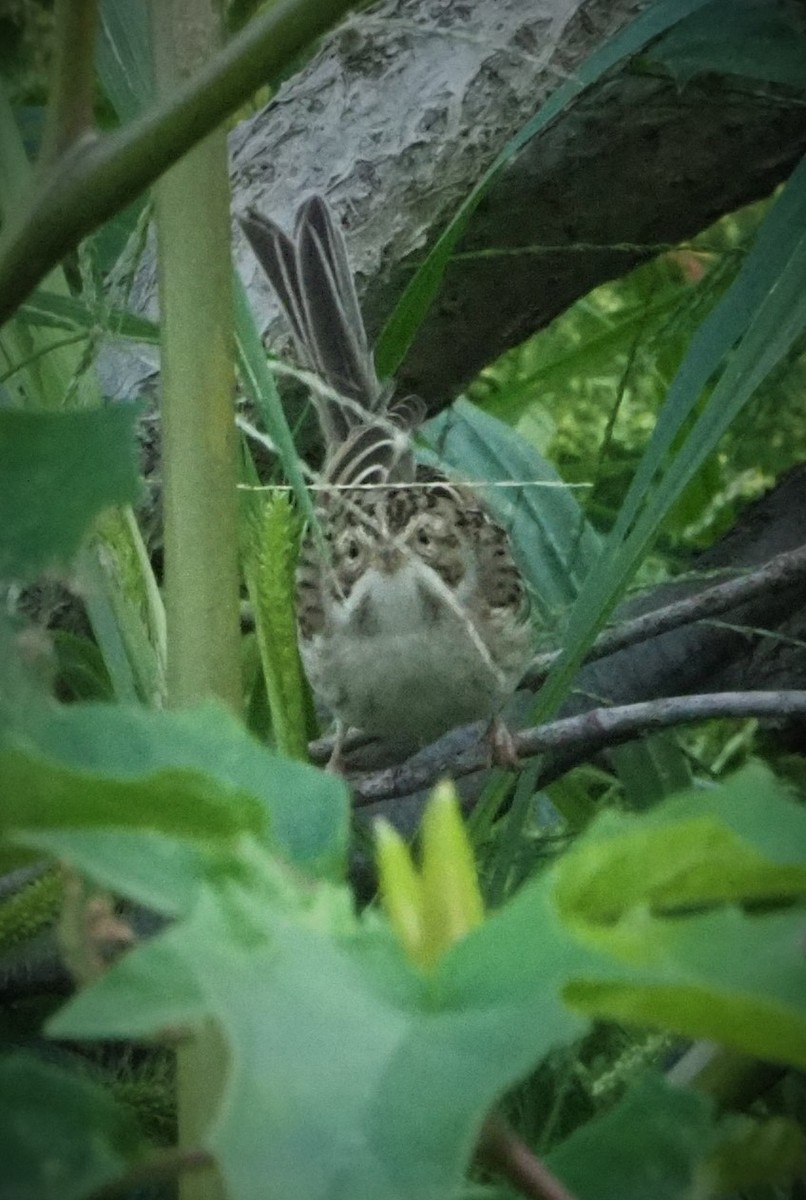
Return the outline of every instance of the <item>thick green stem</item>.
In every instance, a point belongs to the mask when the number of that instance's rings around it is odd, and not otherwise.
[[[54,67],[49,99],[47,123],[42,162],[46,168],[51,166],[58,156],[94,128],[94,54],[97,17],[96,0],[57,0],[55,15]]]
[[[224,128],[210,134],[165,175],[155,190],[162,331],[162,433],[164,488],[164,525],[169,704],[185,706],[216,695],[238,712],[241,704],[239,625],[236,432],[234,421],[234,348],[228,164]],[[216,51],[220,34],[220,14],[214,0],[151,0],[151,19],[155,81],[160,99],[168,97]],[[210,1121],[219,1104],[226,1071],[226,1050],[217,1028],[205,1026],[178,1053],[178,1111],[181,1149],[202,1145]],[[181,1182],[181,1200],[222,1200],[223,1186],[216,1170],[187,1175]]]
[[[194,704],[211,695],[224,699],[236,712],[240,710],[238,551],[237,520],[237,446],[234,419],[234,349],[229,216],[229,181],[224,128],[210,135],[170,170],[156,188],[162,335],[162,421],[169,702],[174,705]],[[157,88],[165,95],[198,66],[200,54],[212,52],[218,19],[208,0],[161,0],[151,6]]]
[[[41,180],[39,190],[23,204],[0,238],[0,321],[1,325],[54,265],[81,240],[128,203],[226,117],[350,7],[350,0],[281,0],[255,19],[207,64],[138,119],[116,133],[90,142],[84,139],[60,158],[58,167]]]

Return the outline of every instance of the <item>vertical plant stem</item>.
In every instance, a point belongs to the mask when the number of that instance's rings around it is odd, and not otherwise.
[[[78,139],[94,127],[94,57],[97,17],[96,0],[57,0],[55,11],[55,35],[53,80],[49,99],[47,121],[42,160],[46,168]]]
[[[229,182],[225,131],[220,128],[200,143],[163,177],[156,190],[162,332],[162,435],[164,488],[168,698],[171,705],[188,705],[216,695],[238,712],[241,706],[239,624],[236,432],[234,422],[234,352],[229,210]],[[220,42],[221,16],[216,0],[151,0],[151,21],[155,83],[162,98],[180,85],[213,54]],[[203,1144],[208,1125],[218,1106],[226,1074],[226,1048],[217,1028],[206,1026],[179,1052],[177,1093],[180,1149]],[[186,1175],[180,1185],[181,1200],[223,1200],[221,1176],[214,1170]]]
[[[169,703],[176,706],[196,703],[209,696],[219,696],[238,712],[241,706],[237,553],[237,446],[234,419],[234,386],[228,170],[224,129],[210,135],[165,175],[156,188],[156,214],[159,250],[162,335],[162,426]],[[152,0],[151,13],[155,76],[161,95],[180,85],[216,49],[220,21],[215,0]]]

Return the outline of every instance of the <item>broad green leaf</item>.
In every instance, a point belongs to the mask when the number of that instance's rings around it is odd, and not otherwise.
[[[197,992],[225,1035],[231,1062],[225,1097],[209,1136],[233,1200],[258,1200],[268,1186],[284,1195],[364,1197],[437,1196],[459,1184],[483,1116],[497,1095],[552,1045],[576,1035],[582,1022],[562,1007],[552,984],[564,959],[550,920],[543,932],[549,953],[530,962],[518,957],[487,978],[487,996],[480,997],[476,972],[448,962],[430,990],[409,971],[384,934],[345,915],[343,899],[300,897],[298,919],[264,896],[215,892],[208,886],[191,918],[125,959],[96,986],[78,995],[49,1025],[57,1036],[146,1036],[178,1019],[198,1021]],[[495,955],[495,930],[485,933],[485,955]],[[515,963],[522,980],[513,992],[511,973]],[[428,1097],[428,1120],[423,1122],[423,1097]],[[173,996],[183,997],[179,1012]]]
[[[715,0],[668,33],[648,53],[648,61],[664,65],[680,83],[684,83],[700,74],[721,73],[803,88],[806,84],[806,36],[798,6],[790,0]]]
[[[198,1027],[207,1016],[208,1002],[197,972],[186,958],[187,939],[185,926],[177,924],[126,955],[91,987],[78,992],[47,1024],[46,1032],[57,1038],[95,1039],[107,1037],[120,1037],[138,1040],[166,1036],[176,1037]]]
[[[176,835],[177,830],[125,828],[110,819],[108,828],[72,828],[38,831],[27,828],[17,839],[29,848],[48,855],[83,873],[89,874],[101,886],[113,892],[124,891],[131,900],[167,917],[183,915],[191,911],[203,882],[214,879],[221,887],[228,878],[239,878],[244,872],[236,843],[216,830],[212,832],[206,814],[201,811],[196,830],[190,831],[180,826],[181,837]],[[154,790],[154,776],[145,781],[149,791]],[[148,825],[150,814],[146,809],[143,823]],[[160,795],[158,778],[155,784]]]
[[[806,1061],[806,964],[798,944],[804,920],[801,910],[749,915],[728,907],[700,913],[701,906],[744,900],[802,900],[806,894],[806,813],[766,771],[752,766],[713,792],[693,791],[671,799],[643,818],[604,814],[575,848],[554,867],[554,898],[575,938],[629,968],[621,980],[578,976],[565,987],[566,1000],[589,1014],[666,1027],[691,1037],[709,1037],[761,1057],[800,1064]]]
[[[137,117],[150,101],[153,93],[149,32],[148,9],[144,0],[101,0],[99,7],[99,26],[97,42],[97,65],[100,81],[121,122],[129,121]]]
[[[668,909],[694,904],[754,899],[782,899],[806,895],[806,809],[791,798],[787,790],[768,770],[755,763],[712,790],[693,789],[666,801],[642,818],[606,811],[556,867],[558,902],[569,917],[603,924],[619,917],[628,909],[643,905]]]
[[[490,483],[479,491],[495,516],[510,532],[514,547],[545,618],[555,618],[572,602],[581,581],[598,555],[598,537],[585,520],[572,492],[546,460],[522,438],[502,423],[466,400],[459,400],[422,429],[440,462],[464,479]],[[508,486],[522,481],[523,487]],[[507,486],[497,487],[499,481]]]
[[[138,491],[136,442],[134,424],[138,411],[134,406],[83,411],[38,413],[9,410],[0,411],[0,512],[4,513],[0,535],[0,579],[31,579],[51,566],[64,566],[76,552],[93,519],[105,508],[135,501]]]
[[[220,786],[199,771],[176,768],[153,769],[137,777],[113,777],[88,770],[76,769],[22,750],[0,750],[0,775],[4,796],[0,830],[7,838],[20,830],[34,832],[39,829],[139,828],[176,832],[191,838],[235,838],[242,830],[263,834],[266,816],[256,798],[241,790]],[[120,857],[124,856],[125,839],[121,844]]]
[[[343,867],[347,836],[347,797],[343,781],[307,765],[274,755],[252,738],[226,709],[212,703],[193,711],[157,712],[117,705],[75,705],[41,717],[34,731],[9,742],[9,748],[0,755],[0,780],[7,800],[0,815],[0,828],[34,832],[54,828],[153,830],[196,838],[237,838],[241,833],[268,834],[279,851],[310,871],[339,874]],[[120,856],[121,880],[125,877],[126,853],[121,842]]]
[[[245,836],[232,846],[233,870],[197,880],[195,901],[169,930],[126,956],[96,984],[75,996],[48,1026],[56,1037],[144,1037],[213,1019],[223,1037],[230,1062],[223,1094],[205,1142],[218,1159],[231,1200],[261,1200],[266,1191],[305,1197],[441,1197],[461,1186],[483,1118],[504,1091],[528,1073],[550,1050],[578,1037],[590,1016],[602,1015],[724,1041],[749,1052],[803,1066],[806,1055],[806,994],[801,911],[743,914],[731,909],[701,910],[713,892],[688,888],[691,910],[676,917],[654,917],[640,904],[604,921],[559,900],[560,868],[546,872],[451,948],[429,973],[415,973],[377,915],[354,916],[347,889],[299,880],[270,859],[265,844]],[[683,1129],[663,1142],[663,1129],[648,1118],[641,1137],[680,1179],[689,1171],[698,1112],[681,1100]],[[87,873],[107,870],[104,848],[84,845]],[[139,864],[122,886],[144,876]],[[631,1187],[630,1160],[620,1164]],[[151,853],[143,840],[137,857]]]
[[[568,1003],[588,1015],[674,1031],[686,1037],[712,1039],[758,1058],[806,1068],[806,966],[802,945],[804,925],[804,910],[749,916],[730,908],[700,916],[654,919],[642,910],[633,911],[612,926],[577,926],[580,939],[625,965],[622,978],[611,968],[610,978],[581,975],[567,984],[563,994]]]
[[[601,541],[585,517],[572,491],[539,452],[506,424],[461,398],[422,429],[437,462],[455,477],[490,483],[479,491],[492,512],[510,533],[515,554],[530,588],[534,615],[552,630],[560,626],[583,581],[599,557]],[[657,758],[663,758],[667,774],[686,779],[684,756],[665,738],[663,751],[655,749],[655,738],[622,750],[636,772],[640,766],[644,778],[652,774],[658,783]],[[520,809],[514,805],[507,820],[514,836],[500,842],[496,854],[499,866],[493,877],[500,879],[509,874],[513,851],[519,840]],[[673,790],[665,778],[666,794]],[[523,487],[511,487],[520,480]]]
[[[712,1105],[706,1097],[669,1086],[659,1077],[651,1075],[630,1090],[615,1108],[578,1129],[549,1155],[548,1164],[578,1200],[692,1200],[703,1165],[716,1139]]]
[[[99,1084],[66,1069],[28,1054],[16,1053],[0,1059],[0,1194],[7,1200],[87,1200],[100,1189],[118,1179],[143,1153],[145,1147],[130,1113],[115,1103]]]
[[[710,0],[658,0],[620,32],[605,42],[574,74],[509,141],[461,205],[458,211],[408,285],[382,332],[376,347],[376,362],[380,376],[393,375],[403,360],[423,319],[435,296],[453,250],[478,204],[508,164],[532,138],[568,107],[578,95],[612,69],[645,48],[648,43],[702,8]]]

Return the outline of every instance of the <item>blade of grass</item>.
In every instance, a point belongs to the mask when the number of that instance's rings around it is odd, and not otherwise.
[[[806,162],[804,158],[766,217],[754,246],[733,284],[700,328],[676,376],[619,518],[604,544],[600,561],[589,575],[568,620],[564,654],[545,683],[534,716],[538,721],[556,709],[592,640],[626,588],[637,565],[661,527],[667,513],[763,379],[782,358],[806,324]],[[741,338],[696,422],[677,449],[671,451],[684,420],[688,418],[716,367]],[[652,485],[662,462],[668,462],[665,470]]]
[[[256,326],[245,288],[236,272],[233,276],[237,361],[241,383],[260,414],[265,428],[275,447],[283,470],[291,486],[302,513],[311,524],[315,526],[315,517],[312,503],[307,489],[294,442],[260,336]]]
[[[97,328],[101,315],[110,334],[114,336],[157,345],[159,338],[158,325],[147,318],[118,309],[109,309],[100,314],[85,303],[81,298],[38,289],[20,309],[17,315],[19,320],[27,326],[65,330],[82,330],[90,332]]]

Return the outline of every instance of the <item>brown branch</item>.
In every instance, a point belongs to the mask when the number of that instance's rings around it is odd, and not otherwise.
[[[481,1165],[505,1177],[521,1194],[534,1200],[574,1200],[573,1196],[543,1163],[499,1116],[491,1116],[485,1122],[476,1151],[477,1159]]]
[[[697,721],[729,717],[737,718],[789,716],[806,714],[806,690],[757,692],[728,692],[674,697],[608,708],[597,708],[580,715],[559,720],[512,735],[515,752],[520,760],[551,751],[564,751],[563,773],[605,749],[645,734]],[[360,807],[400,797],[431,786],[446,773],[456,778],[490,767],[489,747],[480,740],[455,756],[419,764],[415,761],[350,779],[355,806]],[[548,778],[544,774],[538,782],[543,787]],[[569,763],[568,751],[574,752]]]
[[[793,551],[777,555],[758,569],[700,591],[696,595],[687,597],[606,630],[597,638],[585,660],[591,662],[680,627],[723,613],[768,591],[787,586],[806,576],[806,545]],[[540,686],[561,652],[553,651],[535,657],[521,684],[535,690]]]

